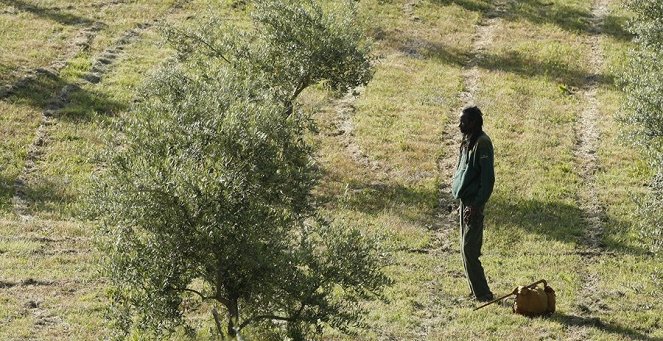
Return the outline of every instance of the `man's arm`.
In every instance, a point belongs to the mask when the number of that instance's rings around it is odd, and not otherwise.
[[[477,141],[477,154],[480,171],[480,186],[479,191],[472,203],[471,206],[480,207],[485,205],[492,193],[495,181],[494,168],[494,154],[492,144],[489,140],[482,140]]]

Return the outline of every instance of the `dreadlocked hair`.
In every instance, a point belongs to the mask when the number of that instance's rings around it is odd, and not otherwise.
[[[468,151],[472,149],[476,143],[478,139],[483,133],[482,128],[483,122],[482,113],[480,109],[476,106],[472,106],[463,108],[462,113],[472,121],[476,123],[474,131],[464,136],[463,141],[461,145],[461,149],[466,146]]]

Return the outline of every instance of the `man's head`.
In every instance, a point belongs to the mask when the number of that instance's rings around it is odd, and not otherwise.
[[[475,106],[463,108],[459,121],[459,126],[461,133],[466,134],[471,134],[475,132],[481,131],[483,123],[482,114],[479,108]]]

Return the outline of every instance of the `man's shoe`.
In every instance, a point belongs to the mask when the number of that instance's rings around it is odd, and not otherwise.
[[[489,302],[493,300],[494,300],[494,295],[491,293],[475,298],[480,302]]]

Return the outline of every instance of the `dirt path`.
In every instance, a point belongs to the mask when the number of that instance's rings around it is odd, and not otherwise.
[[[353,161],[366,169],[370,170],[373,174],[377,174],[378,181],[372,184],[376,186],[380,186],[392,175],[399,175],[397,174],[392,174],[393,170],[386,164],[377,160],[373,159],[365,153],[357,142],[354,131],[355,129],[353,118],[356,111],[355,102],[360,95],[362,89],[355,89],[347,94],[342,98],[336,101],[332,104],[337,115],[334,123],[337,129],[334,135],[340,139],[340,143],[343,145]],[[403,11],[405,15],[409,20],[414,21],[420,20],[415,11],[421,0],[409,0],[403,6]]]
[[[403,11],[405,15],[409,20],[414,21],[418,21],[420,20],[419,16],[416,15],[415,11],[417,6],[420,4],[421,0],[408,0],[403,6]]]
[[[93,252],[92,240],[88,237],[74,236],[77,230],[76,223],[59,222],[36,219],[32,210],[34,203],[29,196],[29,190],[35,179],[40,177],[38,164],[42,162],[52,135],[58,128],[58,119],[60,111],[66,107],[72,95],[83,87],[100,82],[118,61],[124,50],[130,45],[138,41],[143,33],[166,19],[182,7],[182,2],[176,2],[168,12],[153,20],[139,25],[125,32],[109,47],[94,57],[90,72],[83,77],[63,86],[50,95],[49,104],[42,108],[41,121],[35,133],[35,139],[29,147],[23,169],[13,184],[14,194],[12,200],[14,213],[21,218],[21,222],[9,222],[5,224],[21,224],[23,233],[17,236],[8,236],[2,239],[15,238],[38,244],[39,248],[32,252],[38,260],[46,259],[52,262],[63,259],[70,264],[88,264]],[[103,279],[54,279],[63,274],[45,274],[46,278],[19,277],[12,280],[5,278],[0,283],[0,290],[22,303],[17,313],[29,317],[33,324],[26,326],[30,331],[30,339],[43,339],[56,332],[63,338],[68,338],[75,331],[67,322],[67,307],[52,305],[51,301],[56,297],[58,302],[76,302],[94,297],[103,290]],[[60,79],[60,72],[70,60],[90,46],[97,33],[103,26],[99,24],[83,29],[70,43],[71,47],[68,51],[46,68],[41,68],[27,75],[0,94],[6,98],[41,77]],[[59,231],[55,238],[50,237],[53,228],[72,228],[69,232]],[[109,4],[119,3],[114,1]]]
[[[601,138],[598,123],[601,118],[600,106],[597,96],[599,85],[600,75],[603,69],[604,59],[600,44],[604,21],[608,13],[609,0],[594,0],[592,7],[591,31],[587,43],[590,49],[590,74],[585,80],[585,85],[581,92],[586,105],[576,124],[576,133],[577,143],[574,153],[579,170],[583,185],[578,195],[579,206],[583,213],[584,228],[585,232],[580,243],[577,247],[582,260],[577,270],[581,275],[581,285],[578,302],[576,302],[576,311],[582,315],[590,315],[595,308],[600,309],[601,303],[593,294],[599,283],[597,275],[589,271],[588,265],[594,263],[596,257],[601,255],[603,251],[602,239],[604,232],[603,224],[606,214],[598,197],[596,175],[599,165],[597,153]],[[588,327],[569,327],[567,335],[569,340],[587,340]]]
[[[353,117],[356,111],[355,103],[362,89],[356,89],[349,92],[343,97],[335,101],[333,105],[335,109],[336,115],[335,125],[337,130],[334,134],[340,139],[340,143],[345,147],[347,153],[354,162],[374,172],[385,173],[389,171],[390,168],[376,160],[371,159],[361,148],[357,142],[355,137],[354,128]]]
[[[461,108],[452,108],[448,111],[447,122],[442,137],[445,153],[437,162],[440,176],[439,199],[439,215],[443,222],[443,227],[438,238],[445,244],[449,244],[458,236],[454,234],[457,224],[457,202],[451,197],[450,180],[456,167],[457,157],[457,150],[460,143],[461,136],[458,130],[458,115],[463,106],[478,105],[476,95],[479,89],[480,80],[478,64],[492,42],[495,29],[500,23],[502,14],[506,12],[506,1],[497,1],[489,11],[485,13],[476,25],[476,31],[471,44],[470,59],[462,69],[463,90],[459,95]]]
[[[24,75],[19,77],[15,82],[0,87],[0,100],[5,99],[26,86],[35,81],[40,74],[46,72],[57,75],[67,64],[73,58],[90,47],[98,32],[104,28],[105,24],[100,21],[95,21],[79,30],[74,37],[65,48],[65,52],[49,64],[49,65],[26,71]],[[102,11],[125,3],[127,0],[112,0],[103,2],[77,5],[77,7],[93,7],[98,11]],[[64,7],[39,7],[43,10],[54,12],[71,9],[72,5]],[[23,10],[34,7],[33,6],[25,4]],[[182,6],[178,3],[173,6]]]
[[[4,99],[12,95],[19,90],[34,82],[41,73],[48,73],[57,75],[65,67],[69,61],[81,52],[88,49],[97,34],[104,26],[100,21],[95,23],[78,31],[66,48],[66,52],[61,55],[47,66],[28,71],[21,77],[12,84],[6,85],[0,88],[0,100]]]
[[[501,21],[503,16],[506,12],[507,0],[501,0],[495,2],[494,6],[485,14],[477,24],[476,32],[472,42],[472,48],[470,53],[471,57],[468,63],[463,68],[464,89],[460,95],[460,99],[463,106],[472,105],[478,105],[476,97],[479,87],[479,70],[478,65],[484,53],[489,47],[493,40],[495,28]],[[455,125],[458,117],[453,117]]]
[[[458,148],[460,143],[461,135],[458,129],[458,116],[461,109],[467,105],[476,104],[476,96],[480,84],[478,64],[484,53],[491,45],[495,29],[501,22],[500,14],[504,11],[505,1],[498,1],[490,11],[483,13],[481,18],[475,27],[475,33],[471,42],[470,58],[462,70],[463,91],[459,95],[460,108],[450,108],[447,112],[447,122],[442,133],[443,152],[436,162],[439,176],[438,199],[438,207],[433,228],[433,241],[429,252],[432,257],[461,257],[457,254],[459,241],[457,203],[451,195],[450,182],[456,167]],[[433,298],[433,305],[427,308],[426,318],[422,320],[417,334],[423,339],[449,321],[448,313],[453,313],[458,306],[465,306],[469,308],[474,304],[466,297],[452,297],[438,280],[434,280],[429,286],[430,294]],[[442,276],[450,276],[456,278],[461,285],[465,285],[465,276],[461,269],[450,269],[446,266],[440,265],[434,271]]]
[[[40,158],[43,152],[43,147],[47,143],[49,134],[48,131],[54,122],[53,115],[64,106],[68,98],[69,93],[76,88],[68,84],[48,100],[49,104],[42,112],[40,123],[35,134],[35,139],[29,147],[23,169],[17,178],[14,183],[14,194],[12,201],[15,213],[20,217],[24,219],[29,219],[28,209],[27,186],[28,180],[35,169],[36,163]],[[97,32],[102,28],[102,24],[97,23],[80,31],[73,39],[68,50],[64,55],[57,59],[46,68],[39,68],[30,72],[13,84],[0,91],[0,100],[10,96],[15,92],[33,82],[41,75],[54,78],[59,78],[59,73],[67,64],[72,59],[81,52],[88,48],[96,36]]]
[[[28,147],[28,151],[22,172],[20,174],[14,182],[14,195],[12,199],[15,213],[23,219],[31,219],[30,204],[30,199],[27,194],[30,180],[36,171],[36,165],[41,159],[47,145],[59,111],[66,107],[68,101],[73,92],[81,90],[84,81],[79,79],[76,83],[65,85],[49,99],[49,103],[42,112],[40,125],[38,126],[33,143]],[[108,71],[114,57],[108,61],[103,69],[96,67],[99,63],[100,57],[98,57],[92,72],[85,77],[85,80],[92,83],[98,82],[103,74]],[[135,39],[126,39],[126,37],[137,37],[137,29],[131,29],[115,44],[100,55],[105,56],[110,55],[108,51],[120,50]],[[38,71],[41,73],[46,73],[48,77],[59,78],[58,72],[66,65],[67,61],[63,61],[61,66],[51,70],[47,69]],[[92,41],[86,41],[85,44],[89,45]],[[142,28],[146,28],[150,26],[143,25]],[[75,57],[75,54],[69,57],[71,58]],[[89,36],[91,40],[94,36]],[[112,55],[117,56],[114,52]]]
[[[97,84],[105,74],[107,74],[118,57],[126,47],[133,43],[139,38],[140,34],[162,21],[169,14],[182,7],[182,2],[176,2],[166,14],[149,22],[142,23],[124,32],[116,42],[96,56],[91,70],[87,75],[71,84],[66,84],[56,93],[52,94],[49,100],[49,104],[42,110],[41,121],[35,133],[35,139],[29,147],[23,168],[20,174],[14,182],[14,194],[12,201],[15,214],[24,220],[28,220],[32,218],[30,210],[31,201],[28,196],[30,179],[34,178],[37,163],[41,160],[56,122],[59,111],[66,107],[71,94],[79,90],[87,83]],[[40,73],[58,79],[60,70],[66,66],[68,62],[84,49],[89,47],[101,26],[95,25],[84,30],[76,36],[71,45],[77,47],[57,60],[48,68],[38,69],[33,77],[29,76],[19,84],[12,87],[6,97],[18,88],[26,85],[35,79]]]

